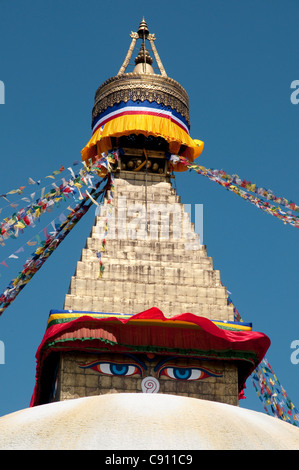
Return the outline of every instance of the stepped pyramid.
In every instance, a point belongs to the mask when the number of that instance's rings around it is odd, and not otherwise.
[[[189,215],[172,185],[169,176],[147,175],[121,171],[115,179],[112,203],[105,201],[93,227],[70,285],[70,289],[65,299],[64,309],[102,312],[135,314],[156,306],[168,317],[188,312],[214,320],[233,321],[233,308],[227,305],[226,289],[221,284],[219,271],[213,269],[212,258],[207,256],[206,247],[200,244],[199,235],[194,232],[194,226],[190,221]],[[108,219],[108,232],[102,258],[105,269],[102,277],[99,279],[99,260],[96,254],[101,251],[107,217]]]

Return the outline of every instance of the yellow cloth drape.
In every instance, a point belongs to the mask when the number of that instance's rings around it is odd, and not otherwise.
[[[189,136],[187,132],[178,125],[169,119],[163,117],[144,114],[135,114],[133,115],[127,115],[116,117],[105,124],[103,129],[101,128],[96,130],[87,144],[81,151],[83,161],[86,161],[104,152],[108,151],[112,148],[111,137],[118,137],[131,134],[142,134],[146,136],[152,135],[156,137],[163,137],[169,144],[169,152],[177,156],[182,145],[186,147],[182,155],[192,162],[200,155],[205,144],[199,140],[194,140]],[[174,171],[186,171],[186,166],[178,164]]]

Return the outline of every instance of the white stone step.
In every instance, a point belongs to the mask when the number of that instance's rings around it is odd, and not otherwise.
[[[116,301],[111,297],[107,300],[102,297],[74,296],[67,294],[64,307],[67,310],[76,310],[112,313],[118,313],[135,314],[156,306],[163,312],[165,316],[169,317],[183,313],[189,313],[211,319],[224,320],[233,321],[233,311],[231,306],[221,306],[213,304],[196,304],[185,302],[186,303],[166,302],[153,302],[152,299],[135,299],[127,298]]]

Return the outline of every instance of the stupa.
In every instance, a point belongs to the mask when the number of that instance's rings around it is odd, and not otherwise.
[[[92,117],[92,137],[82,151],[82,159],[87,164],[103,159],[102,176],[107,179],[106,196],[103,204],[97,211],[94,225],[70,283],[63,309],[50,312],[45,334],[37,353],[36,384],[29,409],[0,418],[0,448],[67,449],[200,449],[295,448],[299,446],[299,430],[270,416],[238,408],[238,403],[247,379],[261,361],[270,345],[270,340],[265,334],[253,331],[250,323],[236,322],[218,271],[213,268],[213,264],[172,184],[175,173],[183,170],[176,156],[180,154],[192,162],[201,155],[204,143],[191,138],[188,95],[180,84],[168,77],[155,47],[155,39],[143,18],[137,32],[132,32],[128,53],[117,75],[105,81],[96,91]],[[137,42],[142,42],[132,72],[126,72]],[[154,71],[154,61],[149,51],[148,43],[156,62],[158,73]]]

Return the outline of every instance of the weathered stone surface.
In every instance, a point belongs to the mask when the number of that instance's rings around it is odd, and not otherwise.
[[[69,292],[66,296],[64,308],[68,310],[85,310],[134,314],[152,307],[156,306],[168,317],[185,312],[189,312],[212,319],[233,321],[233,308],[227,305],[226,289],[221,283],[219,271],[213,269],[212,258],[207,256],[206,247],[200,244],[199,236],[195,233],[188,214],[170,182],[164,181],[160,178],[150,176],[146,184],[140,175],[132,175],[130,179],[116,178],[112,204],[105,202],[96,220],[76,268],[76,272],[71,280]],[[103,276],[99,278],[99,263],[98,252],[100,252],[104,268]],[[103,238],[105,238],[105,251],[101,251]],[[147,219],[147,231],[143,230]],[[108,234],[103,231],[108,227]]]

